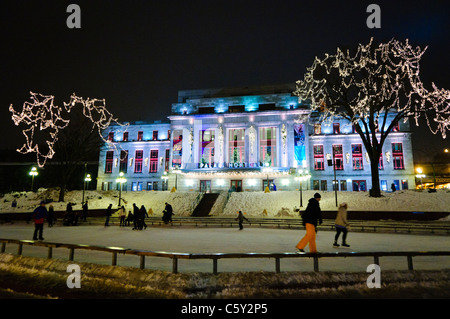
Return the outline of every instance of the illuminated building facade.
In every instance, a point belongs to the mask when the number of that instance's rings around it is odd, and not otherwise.
[[[98,189],[117,189],[118,185],[115,181],[121,171],[128,181],[123,188],[130,191],[151,190],[170,190],[175,186],[180,191],[264,191],[267,185],[272,190],[297,190],[302,182],[302,188],[331,191],[336,187],[340,191],[368,191],[371,187],[370,163],[361,139],[348,121],[337,119],[328,125],[320,124],[308,118],[310,110],[307,104],[299,104],[297,96],[292,95],[294,85],[277,85],[240,88],[179,91],[178,102],[174,103],[167,123],[150,123],[136,122],[126,126],[113,126],[104,132],[109,141],[100,152],[99,178]],[[384,145],[379,167],[381,189],[390,192],[392,183],[399,189],[415,188],[415,182],[409,123],[401,123],[388,137]],[[336,176],[335,182],[333,166],[328,166],[328,160],[335,164]]]

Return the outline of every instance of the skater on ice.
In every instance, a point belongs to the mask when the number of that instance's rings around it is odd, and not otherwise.
[[[238,217],[234,220],[239,220],[239,230],[243,230],[243,222],[245,219],[248,223],[250,221],[243,215],[242,211],[239,211],[238,213]]]
[[[300,241],[296,246],[296,247],[300,252],[304,252],[304,248],[309,244],[309,248],[311,253],[317,253],[316,242],[316,229],[318,222],[322,225],[322,220],[321,211],[319,203],[321,199],[321,195],[319,193],[315,193],[313,198],[310,199],[307,207],[303,214],[302,213],[303,224],[306,228],[306,234]]]
[[[337,242],[340,236],[341,231],[343,235],[342,240],[342,246],[345,247],[350,247],[346,242],[347,235],[350,225],[347,220],[347,214],[348,204],[344,202],[340,204],[338,209],[337,216],[335,222],[336,233],[334,242],[333,247],[340,247],[340,246]]]
[[[44,240],[43,235],[43,233],[44,219],[48,217],[48,212],[45,206],[45,201],[40,201],[40,206],[36,208],[32,214],[32,218],[34,219],[35,227],[34,233],[33,236],[33,240],[38,240],[38,234],[39,236],[39,240]]]

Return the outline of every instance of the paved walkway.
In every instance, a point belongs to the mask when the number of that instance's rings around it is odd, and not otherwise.
[[[260,252],[271,253],[296,251],[295,246],[304,234],[304,230],[249,228],[240,231],[236,228],[205,228],[167,227],[150,227],[142,231],[133,231],[130,227],[122,228],[115,226],[106,227],[97,225],[69,227],[57,226],[50,228],[44,227],[44,241],[119,247],[147,250],[192,253],[237,253]],[[351,251],[363,252],[382,251],[447,251],[450,246],[450,237],[442,236],[365,233],[349,233],[347,240],[351,248],[332,248],[335,233],[330,231],[319,231],[317,238],[317,245],[320,252]],[[230,260],[219,260],[218,271],[274,271],[274,259],[232,259]],[[321,258],[320,271],[366,271],[367,266],[373,263],[373,257],[363,257],[359,258]],[[33,224],[18,223],[11,225],[0,225],[0,238],[31,239],[34,228]],[[450,269],[450,257],[414,257],[414,269]],[[281,259],[281,271],[313,271],[313,261],[309,258]],[[180,260],[178,268],[180,272],[212,272],[212,262],[208,260]],[[106,264],[111,264],[111,254],[107,253],[87,251],[76,251],[74,262],[92,262]],[[381,257],[380,262],[381,270],[407,270],[406,257]],[[146,268],[171,271],[172,263],[171,259],[149,256],[146,260]],[[139,267],[139,256],[118,255],[118,266]],[[29,256],[46,257],[47,253],[46,248],[38,247],[24,246],[22,255]],[[68,259],[68,249],[58,248],[53,250],[53,258]],[[17,253],[17,245],[8,244],[6,248],[7,253]]]

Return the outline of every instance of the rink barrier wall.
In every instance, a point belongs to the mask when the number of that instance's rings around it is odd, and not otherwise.
[[[347,217],[350,220],[376,221],[383,220],[410,221],[435,221],[446,217],[450,215],[450,211],[439,212],[407,211],[359,211],[349,210]],[[27,221],[31,220],[31,216],[32,212],[2,212],[0,215],[0,221],[6,222],[18,220]],[[88,211],[88,217],[106,217],[106,209],[92,209]],[[336,219],[337,210],[322,210],[322,215],[323,219]],[[59,219],[63,219],[66,212],[64,211],[55,211],[54,214],[55,218]],[[84,214],[82,210],[74,210],[80,217]],[[225,216],[208,216],[208,218],[229,218]],[[177,215],[176,210],[174,215]],[[281,216],[279,219],[284,219]],[[188,216],[191,218],[196,218],[194,217]],[[271,219],[278,219],[276,217]]]
[[[319,258],[326,258],[369,257],[373,257],[375,264],[379,265],[380,257],[406,257],[409,272],[414,270],[412,257],[423,256],[450,256],[450,251],[406,251],[384,252],[328,252],[308,253],[304,252],[294,253],[292,252],[278,253],[187,253],[153,251],[139,250],[117,247],[111,247],[88,245],[56,243],[32,240],[0,239],[1,246],[0,253],[5,253],[6,249],[6,244],[18,244],[17,255],[22,255],[23,251],[23,245],[47,247],[47,258],[52,259],[53,248],[67,248],[69,251],[69,260],[74,262],[75,250],[86,250],[112,253],[112,266],[117,266],[117,254],[135,255],[140,257],[139,269],[145,269],[145,257],[159,257],[172,259],[172,273],[178,273],[178,260],[181,259],[197,260],[202,259],[210,259],[213,263],[213,273],[218,275],[218,259],[224,259],[261,258],[271,258],[275,259],[275,273],[281,273],[281,260],[284,258],[312,258],[314,265],[314,271],[319,273]]]

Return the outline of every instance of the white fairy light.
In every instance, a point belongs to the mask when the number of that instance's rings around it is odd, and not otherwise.
[[[93,99],[88,98],[84,99],[73,94],[69,103],[64,103],[64,109],[54,105],[54,96],[30,92],[32,102],[25,102],[20,113],[15,110],[11,104],[9,110],[12,114],[12,119],[17,127],[22,124],[27,127],[22,131],[26,139],[25,144],[17,151],[23,154],[30,153],[36,153],[37,159],[37,163],[39,167],[43,167],[48,159],[54,158],[54,146],[58,139],[58,133],[69,125],[68,113],[77,105],[81,105],[83,109],[83,115],[91,120],[94,126],[98,131],[99,135],[105,143],[109,142],[102,135],[102,131],[113,123],[123,126],[127,125],[120,124],[106,108],[106,104],[105,100]],[[44,137],[48,150],[46,151],[40,150],[38,144],[35,140],[36,129],[47,135]]]
[[[433,83],[431,90],[425,88],[420,78],[420,61],[427,48],[412,47],[407,39],[404,43],[393,39],[389,42],[375,46],[372,38],[367,45],[359,44],[355,54],[351,55],[349,51],[344,51],[338,48],[335,55],[326,54],[324,59],[315,58],[313,65],[308,68],[303,80],[297,81],[297,87],[294,94],[298,96],[300,101],[310,100],[311,110],[320,110],[319,121],[324,122],[329,122],[336,116],[340,116],[349,120],[354,124],[360,123],[368,130],[370,123],[381,123],[380,132],[388,132],[392,127],[386,120],[387,114],[394,109],[396,113],[396,121],[414,118],[417,127],[419,117],[424,116],[431,131],[436,135],[439,131],[445,139],[446,133],[450,128],[450,90],[440,89]]]

